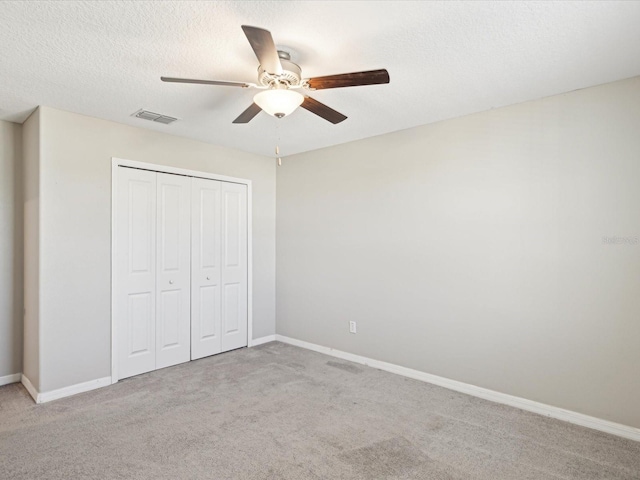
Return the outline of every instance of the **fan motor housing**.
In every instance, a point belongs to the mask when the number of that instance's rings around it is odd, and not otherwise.
[[[267,72],[260,65],[258,69],[258,80],[259,84],[268,87],[277,84],[285,84],[289,86],[296,86],[300,84],[302,76],[301,75],[301,68],[296,64],[287,59],[280,57],[280,61],[283,70],[280,75],[274,75]]]

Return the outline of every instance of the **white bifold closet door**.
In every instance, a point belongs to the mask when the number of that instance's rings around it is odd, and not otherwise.
[[[192,181],[192,275],[191,358],[195,359],[242,347],[247,345],[247,193],[245,185],[195,178]]]
[[[156,368],[162,368],[190,361],[190,297],[191,291],[190,282],[191,254],[190,223],[191,197],[190,193],[191,177],[161,173],[157,173],[157,278],[156,288],[157,294],[156,305]]]
[[[117,230],[117,323],[119,366],[119,378],[124,378],[184,362],[190,361],[190,188],[191,178],[122,167],[118,169]]]
[[[120,167],[118,171],[116,209],[116,326],[119,379],[242,347],[247,345],[248,314],[247,185]]]
[[[156,363],[156,180],[157,173],[127,168],[118,168],[116,227],[116,309],[118,349],[118,376],[124,378],[154,370]]]

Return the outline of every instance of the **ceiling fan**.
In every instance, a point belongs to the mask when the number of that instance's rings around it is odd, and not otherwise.
[[[215,85],[262,89],[263,91],[254,96],[254,103],[238,116],[232,123],[243,124],[250,122],[262,110],[278,119],[288,115],[300,106],[334,124],[340,123],[348,117],[297,90],[314,90],[389,83],[390,79],[387,70],[383,69],[342,74],[303,79],[301,68],[291,61],[289,52],[277,50],[270,32],[261,28],[243,25],[242,28],[260,63],[258,70],[258,84],[250,83],[165,77],[161,77],[161,81],[168,82]]]

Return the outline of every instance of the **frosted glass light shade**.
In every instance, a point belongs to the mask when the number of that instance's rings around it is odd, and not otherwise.
[[[301,105],[304,99],[304,96],[296,91],[284,89],[274,89],[261,92],[254,96],[254,102],[264,111],[269,114],[278,118],[281,118],[292,113],[295,109]]]

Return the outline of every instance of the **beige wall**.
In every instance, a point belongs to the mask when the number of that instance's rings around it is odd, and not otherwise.
[[[640,77],[289,157],[277,172],[277,333],[640,428],[640,212]],[[357,320],[358,334],[348,334],[348,320]],[[618,237],[611,244],[602,237]]]
[[[210,172],[253,180],[253,337],[257,338],[275,333],[275,163],[272,159],[173,136],[44,107],[40,109],[42,150],[41,167],[41,291],[40,296],[41,354],[40,391],[45,392],[111,375],[111,296],[110,291],[111,251],[111,158],[115,157]]]
[[[40,325],[39,318],[40,296],[40,151],[41,144],[40,137],[40,111],[38,108],[23,124],[23,143],[24,231],[24,336],[23,373],[31,382],[35,388],[39,389],[40,379]]]
[[[22,372],[23,313],[23,244],[22,159],[22,125],[0,121],[0,378]]]

